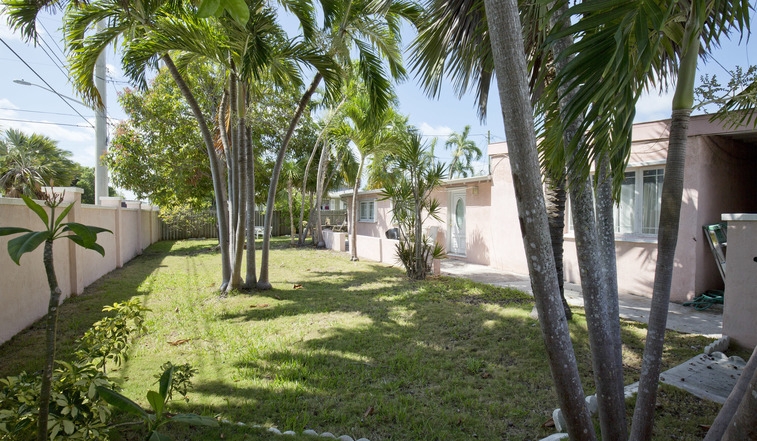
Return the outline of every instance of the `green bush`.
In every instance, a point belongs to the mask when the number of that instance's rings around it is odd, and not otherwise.
[[[144,321],[144,313],[150,310],[141,304],[140,300],[135,298],[123,303],[115,303],[111,306],[104,306],[103,312],[116,312],[114,316],[106,317],[93,324],[91,328],[85,332],[80,341],[76,353],[81,360],[91,361],[105,372],[105,365],[108,360],[112,361],[116,366],[120,366],[127,357],[127,351],[134,338],[146,332]]]
[[[99,398],[96,387],[114,387],[113,383],[96,367],[90,363],[76,364],[57,361],[58,366],[53,373],[52,390],[49,411],[48,427],[50,440],[66,440],[70,439],[93,440],[106,440],[108,431],[106,425],[110,416],[110,411],[106,403]],[[18,441],[33,440],[36,435],[39,397],[41,389],[41,376],[23,372],[17,376],[0,379],[0,440]]]
[[[79,359],[75,364],[56,360],[57,368],[53,371],[51,396],[47,426],[50,440],[107,440],[110,410],[106,402],[102,400],[97,391],[98,387],[112,389],[116,387],[105,374],[105,362],[110,359],[119,366],[125,358],[128,348],[135,336],[145,333],[144,314],[148,309],[141,305],[139,299],[133,299],[126,302],[104,307],[103,312],[115,312],[114,316],[105,318],[93,324],[80,340],[76,354]],[[22,441],[35,439],[42,380],[41,375],[22,373],[17,376],[0,379],[0,440]],[[178,391],[184,395],[191,384],[189,380],[193,371],[189,365],[183,365],[180,370]]]

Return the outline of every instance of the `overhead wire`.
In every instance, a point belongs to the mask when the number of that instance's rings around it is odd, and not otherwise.
[[[27,120],[8,118],[0,118],[0,121],[22,122],[27,123],[49,125],[67,126],[72,127],[88,128],[92,126],[90,125],[89,127],[84,125],[52,122],[39,121]]]
[[[34,73],[37,78],[41,81],[53,92],[61,98],[66,104],[70,108],[89,124],[90,127],[94,128],[94,126],[65,98],[50,85],[35,69],[8,44],[1,36],[0,41],[20,60]]]
[[[2,110],[18,112],[33,113],[40,114],[57,115],[62,116],[77,116],[79,115],[57,112],[42,111],[34,110],[18,109],[14,108],[0,107],[0,110]]]

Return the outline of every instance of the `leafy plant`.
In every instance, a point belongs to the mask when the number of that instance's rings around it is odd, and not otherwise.
[[[110,416],[110,410],[106,403],[99,399],[96,388],[114,386],[102,372],[90,363],[69,363],[58,361],[59,367],[54,371],[48,420],[49,440],[82,439],[108,439],[106,425]],[[37,405],[41,391],[42,376],[23,372],[17,376],[0,379],[0,440],[11,440],[16,441],[34,439],[36,423],[38,419],[38,409]]]
[[[146,332],[143,313],[150,310],[143,306],[137,297],[125,302],[103,307],[104,312],[116,312],[116,316],[106,317],[94,323],[91,328],[87,330],[81,339],[76,354],[84,360],[95,362],[96,366],[106,372],[106,362],[110,360],[119,367],[127,357],[127,352],[134,334],[140,335]]]
[[[191,378],[199,371],[188,363],[180,365],[173,365],[170,361],[165,363],[161,366],[161,370],[164,372],[173,366],[174,370],[171,386],[168,391],[168,398],[169,400],[173,399],[172,394],[174,390],[182,396],[184,400],[188,402],[189,398],[187,396],[188,392],[193,386]],[[154,376],[160,380],[161,375]]]
[[[164,425],[171,422],[215,427],[219,424],[214,418],[193,414],[179,414],[171,415],[166,412],[166,405],[175,386],[173,378],[176,367],[169,363],[168,367],[164,370],[159,379],[159,391],[148,391],[146,396],[151,408],[149,412],[127,397],[108,387],[98,386],[97,391],[104,400],[118,409],[136,416],[142,420],[147,428],[146,441],[165,441],[171,439],[158,430]]]
[[[23,254],[34,251],[40,244],[45,243],[43,260],[50,290],[47,318],[46,333],[46,360],[43,372],[39,402],[39,409],[37,435],[37,441],[46,441],[48,431],[48,411],[55,356],[55,341],[58,309],[61,293],[55,272],[53,258],[53,241],[62,237],[67,238],[82,247],[96,251],[104,256],[104,248],[97,243],[97,234],[110,231],[103,228],[72,222],[63,222],[74,205],[73,203],[64,209],[56,219],[55,214],[56,209],[63,201],[65,193],[59,194],[53,192],[44,195],[45,203],[50,209],[49,217],[46,210],[26,196],[22,195],[22,199],[29,209],[33,211],[45,225],[46,229],[41,231],[33,231],[26,228],[16,227],[0,227],[0,236],[22,234],[8,242],[8,252],[12,260],[18,265]]]

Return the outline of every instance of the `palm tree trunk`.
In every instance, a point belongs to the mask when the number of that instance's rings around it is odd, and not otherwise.
[[[318,146],[320,142],[323,130],[315,142],[313,149],[306,165],[305,170],[303,175],[302,192],[301,190],[302,198],[302,203],[300,208],[299,225],[298,246],[303,246],[305,238],[305,228],[303,224],[304,219],[305,203],[305,198],[307,183],[309,172],[310,167],[313,160],[318,149]]]
[[[229,235],[228,214],[225,191],[212,134],[209,129],[201,109],[188,86],[168,54],[163,54],[161,59],[166,66],[191,109],[198,123],[209,160],[214,192],[221,259],[222,275],[222,281],[218,291],[224,292],[230,280],[231,270],[228,242]]]
[[[749,377],[748,391],[744,395],[741,402],[732,419],[721,441],[732,441],[753,440],[757,439],[757,422],[755,416],[757,413],[757,371]]]
[[[348,96],[345,94],[341,101],[331,114],[331,115],[320,132],[315,142],[313,149],[309,158],[304,172],[302,190],[303,201],[300,212],[300,232],[298,242],[300,246],[304,245],[304,240],[305,236],[304,234],[305,228],[303,227],[304,213],[304,196],[306,192],[306,185],[310,167],[319,146],[333,118],[339,111],[346,102]],[[325,149],[325,142],[324,147]]]
[[[56,345],[57,323],[58,309],[61,293],[54,268],[53,253],[53,242],[51,238],[45,241],[43,260],[50,290],[46,328],[46,347],[45,364],[43,372],[39,403],[39,407],[37,434],[37,441],[47,441],[48,427],[49,406],[52,384],[52,375],[54,366]]]
[[[290,244],[295,245],[295,236],[296,232],[294,223],[293,200],[293,182],[291,174],[287,179],[288,201],[289,212],[290,224]]]
[[[413,194],[415,201],[415,229],[414,233],[415,237],[414,249],[415,259],[415,271],[414,278],[417,280],[423,280],[426,276],[426,262],[423,256],[423,247],[424,243],[423,232],[422,209],[422,201],[419,192],[417,179],[413,183]],[[420,171],[416,169],[410,173],[415,178],[419,177]]]
[[[551,179],[547,176],[545,179],[546,183],[545,197],[550,233],[551,242],[556,268],[558,283],[561,299],[567,320],[572,320],[572,312],[568,304],[564,294],[564,267],[563,263],[564,247],[564,225],[566,198],[567,198],[565,187],[565,177],[555,180]]]
[[[261,258],[261,266],[260,275],[257,285],[258,289],[268,290],[272,288],[269,279],[268,268],[270,237],[268,233],[271,227],[275,197],[279,177],[288,145],[301,117],[311,98],[322,78],[321,74],[317,73],[309,87],[301,99],[295,114],[290,122],[289,128],[280,147],[271,177],[267,201],[264,225],[264,233]]]
[[[670,293],[677,241],[684,173],[687,134],[691,109],[673,110],[668,149],[661,199],[661,210],[659,224],[658,247],[653,294],[650,309],[649,321],[638,392],[631,433],[631,440],[646,440],[651,438],[654,411],[661,367],[661,359],[669,307]]]
[[[578,260],[585,307],[588,332],[591,349],[593,370],[596,387],[602,439],[621,440],[627,439],[622,361],[616,349],[621,347],[619,318],[617,314],[611,316],[612,306],[605,284],[608,278],[606,268],[601,260],[600,246],[594,214],[591,183],[591,179],[584,181],[584,185],[570,191]]]
[[[330,143],[325,142],[322,149],[319,161],[317,175],[316,198],[317,221],[314,232],[314,240],[317,248],[325,248],[325,242],[323,238],[321,212],[322,201],[324,190],[324,176],[327,165],[331,147]]]
[[[247,154],[246,169],[246,173],[248,177],[248,186],[246,194],[246,210],[247,214],[246,221],[246,239],[247,247],[246,264],[245,289],[251,289],[255,287],[257,280],[255,260],[255,234],[254,230],[255,224],[255,214],[256,210],[255,203],[255,169],[254,150],[252,142],[251,129],[247,128],[245,140],[245,145]]]
[[[486,14],[490,32],[493,58],[497,74],[499,91],[506,130],[508,134],[508,146],[521,228],[533,291],[551,370],[555,383],[557,395],[567,423],[569,434],[572,440],[595,440],[594,431],[584,399],[584,394],[557,284],[556,270],[550,240],[534,129],[533,112],[529,97],[524,49],[517,2],[513,0],[502,1],[485,0]]]
[[[357,232],[358,206],[357,196],[359,188],[361,184],[361,177],[364,165],[365,158],[361,154],[361,159],[355,180],[355,184],[353,190],[351,205],[351,220],[349,229],[350,239],[350,247],[351,261],[358,261],[356,241]]]
[[[232,257],[232,271],[231,282],[227,288],[227,292],[233,289],[239,289],[242,285],[242,277],[241,273],[244,247],[246,219],[245,211],[246,199],[246,176],[243,170],[246,162],[244,119],[244,87],[233,72],[230,80],[231,112],[233,124],[232,149],[234,179],[231,184],[235,190],[232,200],[232,217],[233,227],[231,231],[233,236],[231,241],[232,245],[231,253]]]
[[[696,14],[697,4],[693,1],[691,14],[687,21],[683,39],[683,49],[673,102],[668,148],[661,198],[661,208],[658,232],[658,249],[649,321],[638,392],[631,431],[631,441],[649,440],[652,434],[655,405],[661,367],[661,360],[668,313],[674,261],[678,235],[683,187],[688,129],[693,103],[693,93],[700,47],[700,35],[705,14]]]
[[[620,441],[627,440],[627,433],[620,329],[614,251],[614,234],[608,238],[598,230],[594,208],[591,178],[580,182],[569,182],[577,254],[586,314],[587,325],[592,356],[593,374],[596,384],[599,420],[602,439]],[[560,55],[566,53],[573,43],[572,37],[566,36],[556,41],[554,47],[555,69],[563,70],[568,61]],[[581,121],[577,120],[563,131],[564,144],[569,145],[577,136]],[[561,93],[563,97],[558,104],[562,109],[575,93],[562,87]],[[553,27],[558,25],[555,17],[567,17],[567,2],[563,2],[557,15],[553,16],[551,23]],[[601,202],[612,207],[611,188],[608,199]],[[610,211],[609,225],[612,226],[612,211]]]

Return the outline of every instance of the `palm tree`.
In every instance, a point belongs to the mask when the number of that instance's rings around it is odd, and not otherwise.
[[[434,243],[436,239],[423,235],[423,224],[426,219],[433,218],[439,221],[439,202],[430,195],[442,182],[445,171],[443,165],[435,159],[421,139],[420,133],[410,127],[404,135],[400,135],[396,148],[381,163],[395,170],[390,179],[384,183],[383,197],[392,200],[392,217],[399,229],[399,242],[397,246],[397,253],[404,266],[409,277],[418,280],[425,279],[432,261],[442,257],[444,253],[442,246]]]
[[[494,74],[487,21],[482,0],[427,0],[426,13],[419,25],[419,34],[411,45],[412,69],[420,73],[423,88],[429,96],[439,96],[442,78],[448,76],[459,96],[471,91],[475,93],[479,118],[485,121],[487,114],[487,101]],[[539,98],[542,88],[545,55],[541,47],[549,26],[544,23],[546,16],[546,5],[540,2],[521,2],[521,22],[530,27],[526,31],[526,54],[532,54],[530,65],[530,84],[533,102]],[[550,233],[553,238],[553,249],[561,294],[566,316],[571,317],[571,311],[564,296],[563,281],[563,230],[565,219],[566,192],[557,190],[547,201],[550,223]],[[556,185],[547,185],[548,189],[564,187],[564,172],[550,172],[551,165],[543,161],[546,179]]]
[[[317,39],[327,42],[325,47],[312,40],[315,47],[320,47],[323,53],[332,58],[344,69],[351,65],[351,52],[356,52],[359,60],[357,72],[366,86],[369,98],[372,103],[370,111],[378,114],[384,111],[391,103],[393,95],[389,75],[396,79],[404,78],[405,72],[402,63],[399,27],[400,19],[414,20],[420,12],[415,4],[392,0],[347,0],[343,2],[330,3],[324,9],[324,27]],[[324,76],[324,71],[318,71],[303,95],[291,121],[277,156],[273,171],[269,190],[264,228],[270,228],[277,184],[288,144],[301,116]],[[270,289],[271,285],[268,278],[269,240],[266,236],[263,241],[260,277],[257,285],[258,289]],[[336,78],[326,78],[327,96],[334,97],[338,90],[340,81]],[[384,61],[390,70],[387,75]]]
[[[586,139],[594,140],[598,144],[613,140],[611,152],[605,156],[613,170],[622,170],[626,160],[634,103],[644,85],[666,80],[671,72],[677,77],[662,199],[663,208],[659,223],[657,265],[645,355],[630,439],[647,439],[651,435],[654,408],[667,313],[681,201],[687,125],[693,102],[693,92],[696,64],[702,50],[709,51],[725,33],[734,28],[740,32],[748,21],[748,2],[710,1],[703,0],[692,2],[676,2],[663,4],[653,1],[617,4],[603,10],[574,7],[571,12],[587,16],[563,32],[568,33],[580,31],[584,34],[574,50],[576,54],[556,76],[556,88],[571,89],[575,95],[569,100],[562,118],[569,124],[581,118],[580,127],[587,132]],[[577,155],[604,157],[591,149],[578,149],[574,143],[568,147]],[[638,39],[640,29],[644,30],[649,40]],[[585,102],[593,102],[592,107],[587,112]]]
[[[432,3],[433,7],[414,45],[417,52],[415,67],[425,73],[424,77],[427,91],[436,93],[441,74],[449,72],[460,94],[469,87],[471,81],[476,82],[480,116],[484,116],[486,111],[485,105],[493,70],[493,61],[489,39],[487,19],[482,2],[466,2],[438,1]],[[556,382],[565,394],[560,397],[568,402],[561,407],[572,414],[567,417],[569,424],[581,424],[582,428],[570,428],[571,433],[584,433],[588,428],[585,417],[581,412],[582,405],[575,385],[570,383],[577,377],[577,365],[563,364],[558,370],[554,370],[557,364],[552,364]],[[544,303],[537,303],[537,308],[545,331],[562,339],[562,348],[567,354],[551,354],[550,359],[575,360],[569,341],[561,322],[548,323],[552,320],[562,320],[551,310],[549,316],[543,316]],[[562,221],[564,210],[550,210],[558,213],[553,219],[552,236],[560,238],[552,248],[554,258],[559,257],[561,267]],[[522,21],[534,25],[532,29],[549,29],[543,24],[545,15],[528,8],[522,15],[530,14],[538,18]],[[526,53],[539,55],[537,44],[542,38],[537,31],[530,30],[526,33],[530,46]],[[537,67],[532,67],[533,71],[532,78],[537,78],[541,73]],[[570,310],[562,295],[563,314]],[[534,90],[536,84],[533,79],[530,85]],[[595,354],[596,358],[606,358],[599,354]],[[514,112],[526,112],[521,108]],[[508,139],[512,138],[508,127]],[[534,244],[530,238],[528,247]],[[524,58],[522,53],[515,58]],[[557,282],[557,270],[554,276]]]
[[[452,159],[449,168],[449,173],[448,178],[451,179],[456,175],[464,178],[469,176],[469,173],[473,176],[474,170],[471,164],[473,161],[477,161],[481,159],[482,153],[474,141],[468,138],[471,129],[470,125],[466,125],[462,133],[455,132],[451,134],[445,143],[445,148],[452,151]]]
[[[565,413],[570,439],[594,439],[594,433],[588,412],[583,402],[584,395],[558,289],[555,266],[548,231],[548,222],[542,189],[539,159],[537,154],[532,107],[530,101],[524,45],[516,0],[501,1],[485,0],[486,14],[491,41],[491,52],[498,76],[498,85],[505,125],[508,136],[508,146],[518,201],[518,209],[535,300],[541,323],[551,369],[556,380],[557,396]]]
[[[286,184],[287,201],[290,220],[290,243],[295,244],[296,231],[294,221],[294,208],[293,203],[295,184],[302,177],[301,175],[302,169],[301,164],[290,159],[284,163],[283,172],[286,179]]]
[[[351,260],[355,261],[359,260],[357,253],[358,192],[362,184],[362,177],[366,161],[370,156],[380,151],[392,151],[399,142],[398,128],[404,128],[404,119],[398,116],[391,107],[377,115],[375,110],[371,110],[371,103],[367,92],[363,88],[345,104],[344,113],[345,119],[338,130],[354,144],[358,167],[354,176],[350,181],[354,184],[349,218],[350,248]]]
[[[0,187],[7,197],[19,197],[23,194],[30,197],[42,197],[41,186],[59,184],[66,186],[70,185],[78,171],[78,165],[70,159],[72,153],[57,148],[57,142],[44,135],[36,134],[28,135],[16,129],[7,129],[0,141]]]

